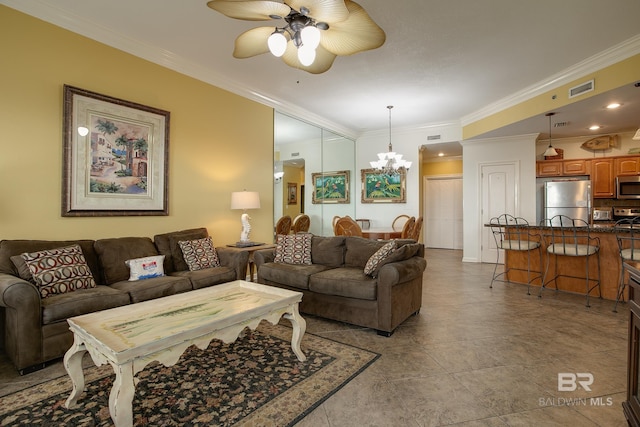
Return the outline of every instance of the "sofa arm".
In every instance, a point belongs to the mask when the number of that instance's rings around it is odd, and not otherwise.
[[[236,279],[240,279],[244,280],[246,278],[249,259],[249,252],[237,248],[227,247],[217,247],[216,249],[221,265],[227,267],[234,269],[236,272]]]
[[[257,270],[259,270],[260,266],[267,263],[273,262],[275,258],[275,248],[265,249],[259,250],[254,253],[254,262],[256,266]]]
[[[414,257],[401,261],[387,264],[382,267],[378,275],[378,286],[386,285],[391,286],[395,285],[399,283],[403,283],[418,277],[422,277],[423,274],[426,268],[427,263],[424,258],[414,256]]]
[[[4,339],[5,352],[19,371],[42,362],[43,358],[42,317],[41,300],[39,292],[35,285],[9,274],[0,273],[0,306],[5,307]]]

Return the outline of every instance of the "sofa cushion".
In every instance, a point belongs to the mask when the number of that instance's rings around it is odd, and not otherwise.
[[[367,239],[360,237],[355,237],[351,236],[346,238],[345,245],[346,245],[345,260],[344,266],[347,267],[359,268],[363,270],[367,262],[372,255],[386,243],[386,241],[379,241]]]
[[[144,280],[131,282],[127,280],[121,281],[114,283],[110,286],[115,289],[129,293],[131,303],[135,303],[172,295],[192,290],[192,285],[188,278],[184,277],[168,276],[163,276]]]
[[[308,265],[312,264],[311,252],[313,235],[309,233],[296,233],[298,234],[286,235],[278,235],[277,237],[274,262],[299,265],[303,264]]]
[[[100,285],[93,288],[80,290],[70,293],[54,295],[41,301],[42,311],[42,322],[45,325],[68,319],[68,318],[130,304],[130,297],[128,293],[111,288],[111,287]]]
[[[183,258],[178,242],[180,241],[193,240],[208,237],[208,233],[206,228],[196,228],[155,235],[153,239],[159,253],[165,255],[165,273],[168,274],[177,271],[184,271],[189,269]]]
[[[10,258],[16,269],[18,274],[18,277],[35,285],[36,284],[34,279],[24,258],[20,255],[16,255],[10,257]]]
[[[221,266],[221,267],[210,268],[194,271],[181,271],[172,273],[173,276],[184,277],[188,278],[192,285],[193,289],[199,289],[236,280],[237,276],[235,269],[228,267]]]
[[[320,264],[334,268],[343,266],[344,262],[345,242],[345,236],[334,236],[330,237],[314,236],[312,240],[311,258],[313,263]]]
[[[96,284],[79,245],[76,244],[71,246],[28,253],[24,253],[21,255],[28,267],[42,298],[46,298],[56,294],[61,294],[75,291],[81,289],[87,289],[96,287]]]
[[[296,265],[280,263],[267,263],[260,266],[258,273],[261,280],[277,283],[300,289],[308,289],[309,285],[309,277],[314,274],[332,268],[318,264],[306,265]]]
[[[365,275],[361,268],[354,268],[344,267],[322,271],[310,277],[309,282],[309,290],[317,293],[358,299],[371,300],[376,300],[377,296],[377,281],[369,276]]]
[[[138,258],[125,261],[126,265],[129,267],[130,271],[129,281],[143,280],[155,277],[165,276],[163,267],[164,255],[157,255],[157,256]]]
[[[0,273],[6,273],[20,277],[17,268],[11,260],[11,256],[19,256],[23,253],[28,252],[33,252],[69,246],[76,244],[80,245],[86,261],[98,285],[103,284],[100,272],[97,254],[94,249],[94,240],[73,240],[59,241],[37,240],[2,240],[0,243]]]
[[[156,248],[150,238],[144,237],[122,237],[97,240],[94,245],[104,276],[104,283],[110,285],[117,282],[123,281],[127,281],[129,277],[129,269],[125,262],[126,260],[146,257],[158,255]]]
[[[210,268],[219,267],[220,263],[218,255],[212,241],[211,237],[204,237],[206,238],[186,241],[179,241],[178,243],[183,255],[183,257],[190,271],[195,271]]]
[[[396,249],[397,245],[395,240],[391,240],[385,244],[372,255],[367,262],[363,270],[364,273],[372,277],[377,277],[374,274],[379,268],[380,263],[390,256]]]

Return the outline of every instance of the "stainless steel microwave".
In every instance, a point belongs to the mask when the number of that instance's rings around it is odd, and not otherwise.
[[[640,199],[640,176],[620,176],[616,178],[616,189],[617,199]]]

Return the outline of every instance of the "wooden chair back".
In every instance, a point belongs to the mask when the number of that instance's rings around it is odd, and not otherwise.
[[[334,235],[355,236],[362,237],[362,231],[360,226],[349,216],[345,216],[340,218],[336,223],[334,230]]]
[[[401,214],[403,215],[399,215],[393,220],[392,225],[392,229],[395,231],[401,231],[403,228],[406,222],[410,219],[410,215]]]
[[[293,233],[308,232],[310,225],[310,217],[305,214],[300,214],[294,218],[293,223],[291,228]]]
[[[411,216],[405,223],[402,230],[401,234],[401,238],[404,239],[409,239],[411,234],[411,232],[415,223],[415,217]]]
[[[277,221],[276,226],[276,235],[286,235],[290,233],[292,224],[292,220],[290,216],[287,215],[282,217]]]
[[[414,224],[410,232],[410,238],[416,241],[417,243],[419,240],[421,231],[423,223],[423,216],[422,218],[421,216],[416,219]]]

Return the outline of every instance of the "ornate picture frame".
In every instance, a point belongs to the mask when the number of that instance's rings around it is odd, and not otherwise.
[[[298,184],[294,182],[291,182],[287,183],[287,204],[292,205],[297,204],[298,200],[297,194],[298,190]]]
[[[363,169],[361,172],[361,189],[362,193],[361,198],[361,203],[406,203],[406,174],[403,172],[391,175],[383,173],[376,169]]]
[[[63,127],[64,143],[62,197],[62,216],[119,216],[168,215],[168,157],[170,112],[70,86],[64,85]]]
[[[312,204],[346,203],[350,203],[350,171],[346,170],[343,171],[312,173],[313,192],[312,197]]]

